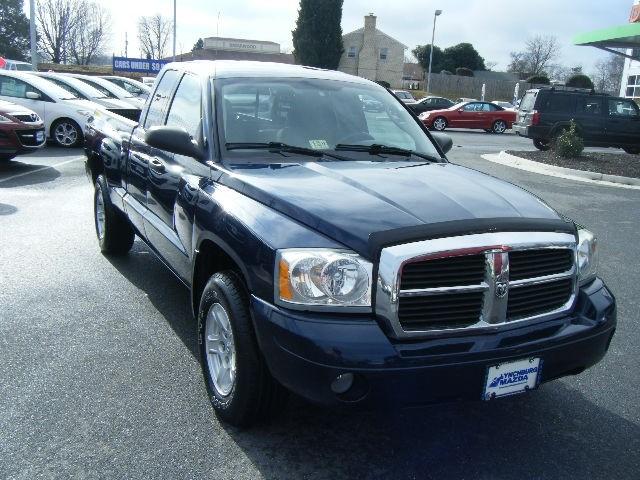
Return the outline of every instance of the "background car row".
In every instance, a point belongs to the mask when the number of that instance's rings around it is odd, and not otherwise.
[[[149,87],[139,82],[122,77],[110,76],[106,78],[75,74],[10,70],[0,70],[0,100],[13,103],[36,114],[43,123],[45,138],[62,147],[76,147],[82,144],[84,133],[84,126],[88,118],[99,112],[117,114],[132,120],[137,120],[146,97],[149,93]],[[117,83],[127,86],[122,89]]]

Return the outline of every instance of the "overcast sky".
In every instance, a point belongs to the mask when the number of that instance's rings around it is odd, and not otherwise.
[[[561,45],[561,62],[567,66],[582,65],[586,72],[590,72],[596,60],[607,55],[591,47],[574,47],[571,40],[577,33],[627,23],[633,0],[586,1],[582,0],[538,0],[531,2],[507,0],[405,0],[401,2],[385,0],[345,0],[342,24],[343,34],[362,27],[363,16],[372,11],[377,16],[379,29],[412,48],[416,45],[430,43],[433,13],[436,8],[445,10],[437,21],[436,44],[442,48],[462,42],[472,43],[486,61],[497,62],[496,70],[504,70],[509,62],[509,52],[522,49],[526,38],[538,34],[557,35]],[[280,43],[283,49],[292,50],[291,34],[297,17],[299,0],[177,0],[177,51],[189,51],[198,38],[216,35],[218,12],[220,12],[219,36],[274,41]],[[136,18],[158,12],[173,16],[173,0],[97,0],[110,10],[113,22],[111,48],[116,55],[123,54],[125,31],[129,39],[129,57],[140,56],[136,37]],[[25,0],[25,8],[28,12],[29,1]]]

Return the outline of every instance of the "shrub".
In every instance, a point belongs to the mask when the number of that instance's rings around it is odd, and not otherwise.
[[[534,75],[526,79],[527,84],[528,83],[546,85],[550,85],[550,81],[549,78],[545,75]]]
[[[570,123],[570,127],[563,132],[555,141],[553,147],[555,152],[560,156],[564,158],[576,158],[580,156],[584,148],[584,143],[582,138],[577,132],[577,127],[575,121],[572,119]]]
[[[587,75],[581,74],[576,74],[571,77],[566,81],[565,86],[570,87],[592,89],[595,87],[591,79]]]
[[[463,67],[458,67],[460,68],[456,68],[455,73],[459,76],[474,77],[474,75],[473,71],[467,68]]]

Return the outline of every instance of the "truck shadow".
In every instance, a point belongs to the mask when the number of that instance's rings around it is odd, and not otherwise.
[[[236,443],[267,479],[298,478],[420,479],[437,478],[455,479],[602,478],[636,478],[640,457],[640,426],[600,407],[563,382],[555,382],[530,395],[505,399],[490,403],[479,402],[425,407],[420,409],[361,412],[322,409],[297,400],[292,401],[281,418],[259,428],[245,431],[223,426]]]
[[[191,314],[189,290],[174,276],[167,269],[143,241],[136,240],[129,254],[124,257],[106,257],[117,270],[135,286],[146,293],[150,302],[166,320],[169,325],[194,357],[197,357],[197,347],[196,326]]]

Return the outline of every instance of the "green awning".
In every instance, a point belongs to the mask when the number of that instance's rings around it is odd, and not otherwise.
[[[604,49],[619,48],[640,48],[640,23],[630,23],[619,26],[606,28],[584,33],[576,36],[573,41],[575,45],[582,46],[591,46]]]

